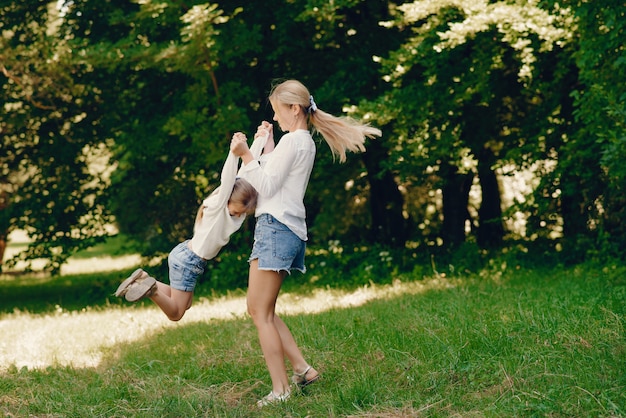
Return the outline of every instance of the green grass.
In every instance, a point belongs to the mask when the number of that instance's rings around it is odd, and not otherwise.
[[[92,306],[105,306],[111,304],[120,304],[121,302],[112,296],[120,281],[128,272],[109,272],[52,277],[41,275],[35,275],[27,277],[16,277],[0,280],[0,319],[3,313],[9,313],[16,310],[33,313],[44,313],[55,310],[59,307],[65,310],[76,311]]]
[[[626,415],[626,270],[620,266],[598,270],[589,265],[562,269],[522,270],[501,269],[448,279],[423,279],[423,284],[445,282],[420,293],[383,296],[364,305],[285,317],[307,358],[323,373],[323,379],[286,403],[258,410],[254,402],[269,391],[269,380],[251,321],[245,318],[191,323],[165,328],[136,341],[110,346],[98,367],[82,368],[52,365],[42,370],[10,367],[0,375],[0,411],[7,417],[37,416],[56,417],[412,417],[520,417],[617,417]],[[100,307],[103,313],[119,311],[120,306]]]
[[[126,254],[133,250],[129,246],[129,240],[124,234],[118,234],[108,238],[103,242],[95,245],[87,249],[78,252],[71,257],[75,259],[80,259],[103,256],[113,256]]]

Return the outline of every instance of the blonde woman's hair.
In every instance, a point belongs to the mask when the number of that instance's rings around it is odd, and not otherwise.
[[[365,152],[364,142],[366,138],[372,138],[383,135],[380,130],[347,117],[337,117],[323,111],[318,108],[307,88],[300,82],[296,80],[287,80],[274,85],[268,99],[288,105],[297,105],[301,107],[304,114],[308,116],[308,123],[312,130],[321,134],[329,146],[334,156],[338,156],[341,163],[346,161],[346,151],[357,152]]]

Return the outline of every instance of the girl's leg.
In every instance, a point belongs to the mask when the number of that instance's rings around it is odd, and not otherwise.
[[[247,296],[247,309],[257,329],[259,340],[263,354],[272,382],[272,393],[279,395],[290,391],[290,386],[286,371],[284,359],[285,353],[279,328],[284,334],[286,327],[282,321],[278,320],[282,326],[277,326],[275,314],[275,306],[282,282],[286,273],[280,272],[258,270],[258,260],[253,260],[250,264],[249,282]],[[288,350],[294,350],[290,346]]]
[[[168,256],[168,263],[170,284],[174,284],[178,287],[183,289],[188,288],[192,289],[196,282],[198,276],[203,272],[206,261],[200,263],[200,258],[193,252],[190,246],[190,241],[186,240],[179,244],[172,250]],[[193,298],[193,291],[187,291],[179,290],[163,283],[157,281],[157,291],[152,294],[150,298],[154,303],[158,305],[170,320],[175,321],[180,320],[191,306]]]
[[[171,321],[176,321],[180,320],[191,306],[193,298],[193,292],[187,292],[174,289],[163,283],[157,281],[157,290],[149,297],[153,302],[158,305],[161,309]]]

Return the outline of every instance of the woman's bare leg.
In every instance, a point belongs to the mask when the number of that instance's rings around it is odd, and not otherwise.
[[[250,265],[249,281],[247,295],[247,309],[257,329],[259,340],[263,354],[272,382],[272,389],[275,394],[282,394],[290,391],[290,386],[286,371],[284,358],[285,354],[279,327],[284,334],[286,326],[279,320],[282,325],[278,327],[275,317],[275,306],[282,282],[286,273],[280,272],[258,270],[258,260],[253,260]]]
[[[288,327],[275,313],[275,305],[281,285],[286,273],[258,270],[258,260],[252,260],[250,267],[249,285],[247,297],[248,311],[252,318],[258,331],[261,346],[271,379],[274,393],[279,394],[289,391],[289,380],[287,376],[284,360],[286,355],[294,371],[300,373],[304,372],[309,365],[304,358]],[[309,380],[316,377],[319,373],[312,367],[306,374]]]
[[[303,373],[309,366],[303,356],[288,327],[279,317],[275,315],[274,318],[275,325],[279,333],[281,340],[284,352],[292,366],[295,373]],[[311,367],[303,377],[309,377],[308,381],[314,378],[318,375],[317,370]]]

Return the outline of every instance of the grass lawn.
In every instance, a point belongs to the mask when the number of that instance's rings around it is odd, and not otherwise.
[[[244,292],[200,297],[180,323],[170,323],[150,302],[133,305],[110,301],[90,308],[49,310],[32,313],[6,311],[0,315],[0,412],[6,417],[422,417],[514,417],[523,416],[578,417],[617,417],[626,415],[626,269],[608,266],[601,271],[590,266],[541,270],[510,269],[504,266],[461,277],[404,277],[392,284],[340,289],[311,289],[300,291],[289,285],[279,299],[279,308],[310,362],[321,372],[324,378],[283,404],[259,410],[254,403],[271,389],[252,322],[245,315]],[[66,288],[33,279],[32,289],[51,285],[46,294],[71,291],[73,283],[86,289],[87,276],[79,280],[66,280]],[[20,363],[32,350],[43,363],[29,366]],[[12,294],[17,285],[0,281],[0,294]],[[117,279],[112,273],[107,286],[111,287]],[[28,299],[27,291],[15,297]]]

